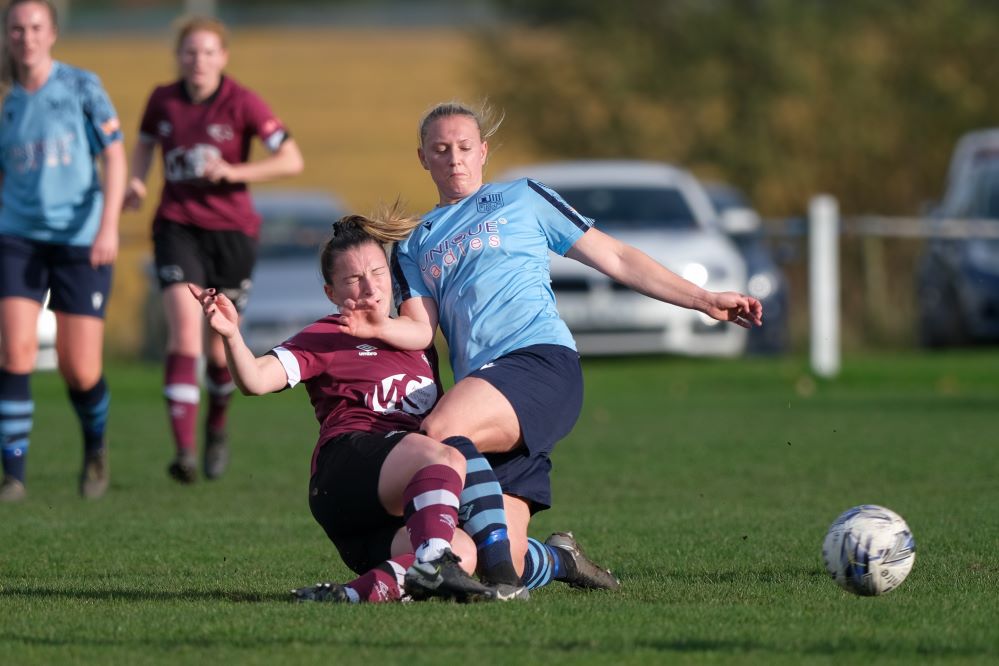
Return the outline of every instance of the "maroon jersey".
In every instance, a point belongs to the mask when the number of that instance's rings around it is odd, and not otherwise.
[[[436,403],[441,394],[441,387],[437,378],[435,354],[432,347],[427,351],[402,351],[386,347],[383,342],[358,338],[341,333],[334,327],[340,316],[330,315],[309,326],[272,351],[286,369],[289,388],[304,381],[320,425],[320,435],[313,457],[313,474],[320,446],[334,436],[353,431],[384,433],[398,430],[417,431],[423,418]]]
[[[155,88],[149,99],[140,126],[141,139],[159,144],[163,160],[164,184],[156,217],[211,230],[239,231],[255,238],[259,234],[260,218],[253,208],[246,183],[212,183],[203,177],[206,162],[220,158],[233,165],[248,161],[252,138],[257,135],[271,151],[276,151],[287,136],[285,126],[256,94],[223,75],[219,89],[203,103],[194,104],[181,81]]]

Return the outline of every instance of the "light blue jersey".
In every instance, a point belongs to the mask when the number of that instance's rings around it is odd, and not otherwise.
[[[55,61],[48,79],[36,92],[29,92],[16,83],[5,99],[0,114],[0,169],[3,173],[0,215],[0,233],[28,238],[37,241],[79,246],[91,246],[99,227],[103,204],[103,196],[95,159],[109,144],[122,139],[120,124],[115,111],[97,76],[89,72]]]
[[[533,180],[523,179],[511,182],[487,184],[470,197],[429,212],[408,238],[396,245],[392,260],[396,305],[412,297],[429,297],[437,302],[441,327],[450,346],[450,359],[456,382],[490,361],[515,350],[537,344],[559,344],[575,350],[575,343],[565,323],[559,317],[550,283],[549,249],[563,256],[594,222],[572,209],[556,192]]]

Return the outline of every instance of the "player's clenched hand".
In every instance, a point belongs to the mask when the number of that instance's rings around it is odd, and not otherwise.
[[[705,309],[705,313],[717,320],[732,322],[745,328],[762,325],[762,318],[763,310],[762,305],[758,299],[735,292],[715,292],[713,296],[709,307]]]
[[[212,329],[224,338],[230,338],[238,332],[238,325],[239,315],[234,305],[228,297],[214,289],[200,290],[189,282],[188,287],[194,297],[201,305],[207,322]]]
[[[141,179],[132,177],[128,182],[123,202],[123,210],[138,210],[141,206],[147,194],[147,189],[144,182]]]
[[[225,182],[233,182],[235,178],[232,178],[233,170],[233,165],[221,159],[217,159],[208,163],[204,166],[203,177],[214,184]]]
[[[340,307],[340,318],[338,326],[340,332],[360,338],[377,338],[380,328],[388,319],[387,315],[377,302],[371,299],[347,299]]]

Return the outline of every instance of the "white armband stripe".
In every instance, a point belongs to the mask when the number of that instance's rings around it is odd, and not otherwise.
[[[287,349],[279,346],[272,350],[275,355],[284,368],[288,379],[288,387],[292,388],[298,384],[301,380],[301,369],[297,358]]]

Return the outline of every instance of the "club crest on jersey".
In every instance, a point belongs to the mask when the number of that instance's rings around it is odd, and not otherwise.
[[[377,356],[377,347],[370,345],[366,344],[362,344],[355,347],[359,350],[358,356]]]
[[[476,203],[477,211],[481,213],[489,213],[494,211],[503,206],[503,197],[502,193],[494,193],[492,194],[485,194],[477,198]]]
[[[207,134],[215,141],[220,143],[232,140],[234,136],[233,128],[229,125],[225,124],[209,124],[206,129]]]

